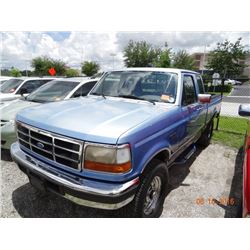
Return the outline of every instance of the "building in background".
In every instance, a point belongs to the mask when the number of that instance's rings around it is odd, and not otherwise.
[[[207,70],[206,65],[208,62],[208,53],[198,52],[193,54],[192,55],[195,61],[195,66],[196,70],[202,71],[203,70]]]
[[[206,67],[206,66],[208,62],[208,53],[196,52],[198,53],[193,53],[192,55],[195,61],[195,68],[196,70],[201,72],[209,70]],[[242,76],[246,77],[250,79],[250,53],[248,53],[245,60],[240,60],[239,64],[245,65]]]
[[[250,80],[250,53],[248,53],[245,60],[241,60],[240,63],[244,65],[245,65],[245,67],[242,75],[248,77]]]

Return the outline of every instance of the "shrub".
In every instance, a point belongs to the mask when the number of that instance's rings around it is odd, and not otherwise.
[[[222,92],[220,91],[225,92],[231,92],[232,88],[232,86],[233,85],[229,84],[222,86],[223,85],[212,86],[208,86],[207,84],[203,85],[205,86],[205,91],[208,92]]]

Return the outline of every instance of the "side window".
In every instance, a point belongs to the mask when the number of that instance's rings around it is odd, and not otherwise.
[[[201,77],[197,75],[197,82],[199,90],[199,91],[200,94],[204,94],[205,93],[204,88],[204,87]]]
[[[76,90],[77,91],[73,94],[72,98],[83,96],[86,96],[92,88],[93,88],[97,81],[94,81],[86,83]]]
[[[19,94],[22,89],[26,89],[28,91],[25,93],[30,93],[32,92],[41,86],[51,80],[46,79],[48,80],[32,80],[25,82],[19,90],[17,94]]]
[[[184,75],[183,82],[183,86],[182,101],[182,105],[186,106],[187,105],[197,102],[197,96],[195,91],[195,87],[193,79],[193,77],[188,75]]]

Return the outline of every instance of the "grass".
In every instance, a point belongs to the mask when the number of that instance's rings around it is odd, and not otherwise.
[[[206,92],[209,94],[221,94],[221,92]],[[231,92],[223,92],[223,96],[228,96],[230,93]]]
[[[247,126],[247,120],[242,118],[228,117],[221,116],[219,122],[219,126],[218,130],[214,130],[212,139],[214,142],[218,142],[223,144],[234,148],[239,149],[241,148],[243,144]],[[217,119],[215,119],[214,128],[216,127]]]

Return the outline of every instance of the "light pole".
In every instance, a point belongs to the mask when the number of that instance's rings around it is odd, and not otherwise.
[[[2,57],[3,51],[3,32],[1,32],[1,41],[0,56],[0,75],[1,77],[2,70],[3,56]]]
[[[113,58],[113,71],[114,69],[114,58],[116,55],[115,53],[110,53],[110,57],[111,55]]]
[[[206,52],[206,48],[209,47],[210,47],[210,45],[206,45],[204,46],[203,59],[202,72],[202,76],[203,74],[204,69],[205,71],[205,66]]]
[[[84,42],[84,35],[82,31],[80,34],[81,47],[80,50],[81,48],[80,55],[80,75],[82,75],[82,66],[84,55],[83,57],[85,49],[83,44]]]

